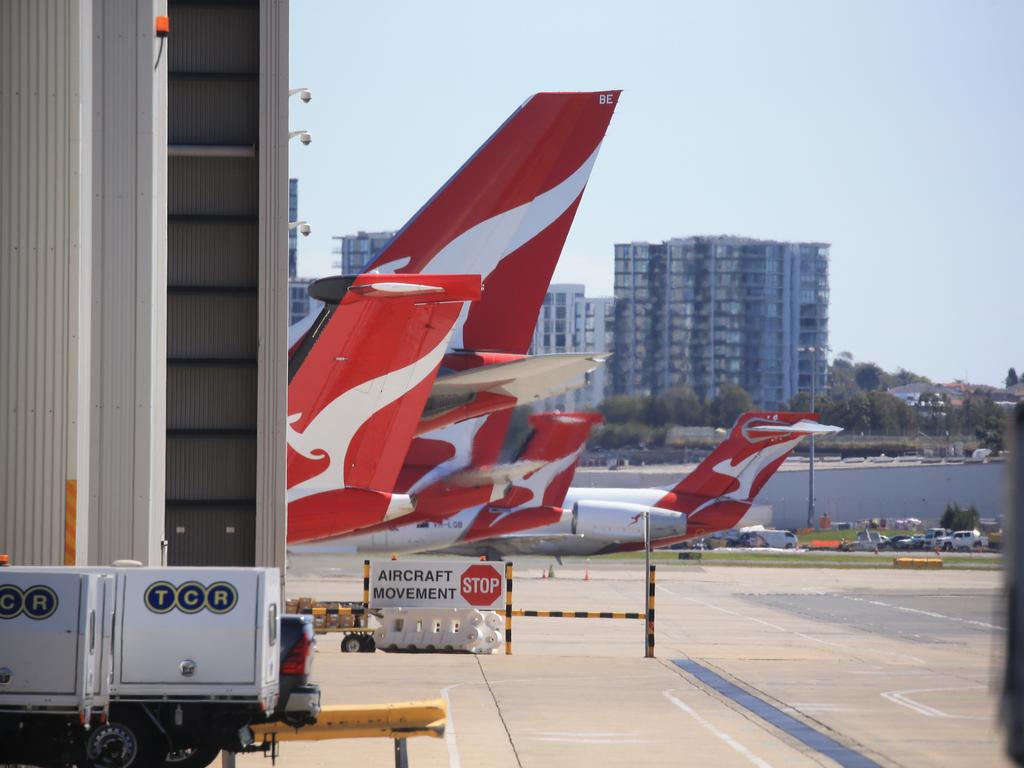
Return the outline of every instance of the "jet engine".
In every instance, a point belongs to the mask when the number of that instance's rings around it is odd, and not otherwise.
[[[574,504],[572,511],[572,533],[586,538],[613,543],[642,543],[644,539],[644,514],[649,512],[651,539],[684,536],[687,528],[686,516],[678,512],[633,503],[583,500]]]

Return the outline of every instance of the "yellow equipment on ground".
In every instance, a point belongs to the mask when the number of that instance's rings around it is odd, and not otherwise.
[[[447,715],[446,706],[442,699],[373,705],[332,705],[323,707],[315,723],[298,728],[280,722],[254,725],[250,726],[256,741],[301,741],[334,739],[383,737],[397,739],[419,736],[441,737],[444,733]]]

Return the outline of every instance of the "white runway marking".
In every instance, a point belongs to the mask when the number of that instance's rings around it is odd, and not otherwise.
[[[992,716],[971,716],[950,714],[912,699],[909,694],[974,690],[986,690],[985,686],[968,686],[966,687],[952,687],[917,689],[883,692],[880,695],[889,701],[899,704],[925,716],[947,719],[972,720],[992,720]]]
[[[771,764],[754,754],[747,748],[709,722],[690,707],[672,694],[672,688],[661,693],[680,709],[689,715],[708,730],[738,753],[742,755],[759,768],[772,768]]]
[[[455,737],[455,729],[452,704],[449,695],[449,691],[461,684],[453,684],[442,689],[441,692],[442,697],[445,702],[447,711],[447,717],[445,729],[445,740],[449,755],[449,768],[461,768],[460,758]]]
[[[851,646],[847,644],[825,640],[777,625],[770,622],[711,604],[694,598],[684,597],[684,599],[727,614],[741,617],[783,632],[793,634],[804,639],[824,645],[873,653],[877,655],[906,659],[918,664],[926,664],[924,660],[913,655],[889,652],[861,646]],[[862,601],[860,598],[849,598]]]
[[[909,607],[890,604],[885,602],[849,596],[843,596],[845,599],[857,602],[865,602],[877,606],[891,608],[905,612],[928,616],[928,617],[950,621],[994,630],[1007,631],[1007,628],[989,623],[961,618]]]
[[[754,617],[749,616],[745,618],[768,627],[784,632],[788,631],[783,627],[779,625]]]

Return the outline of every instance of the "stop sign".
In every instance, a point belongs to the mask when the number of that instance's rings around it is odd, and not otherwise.
[[[502,575],[493,565],[477,564],[471,566],[464,571],[460,580],[460,592],[462,596],[472,607],[484,607],[491,606],[502,594]]]

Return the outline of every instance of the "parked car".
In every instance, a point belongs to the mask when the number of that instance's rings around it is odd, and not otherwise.
[[[887,537],[875,531],[864,530],[859,532],[856,539],[846,544],[845,551],[876,551],[889,548],[890,544]]]
[[[969,530],[956,531],[949,537],[949,541],[944,548],[948,551],[952,550],[967,551],[977,548],[985,548],[989,546],[988,537],[984,535],[979,531],[975,529]]]
[[[912,548],[912,542],[916,537],[909,535],[904,535],[903,534],[890,537],[889,541],[890,547],[895,550],[906,550]]]

